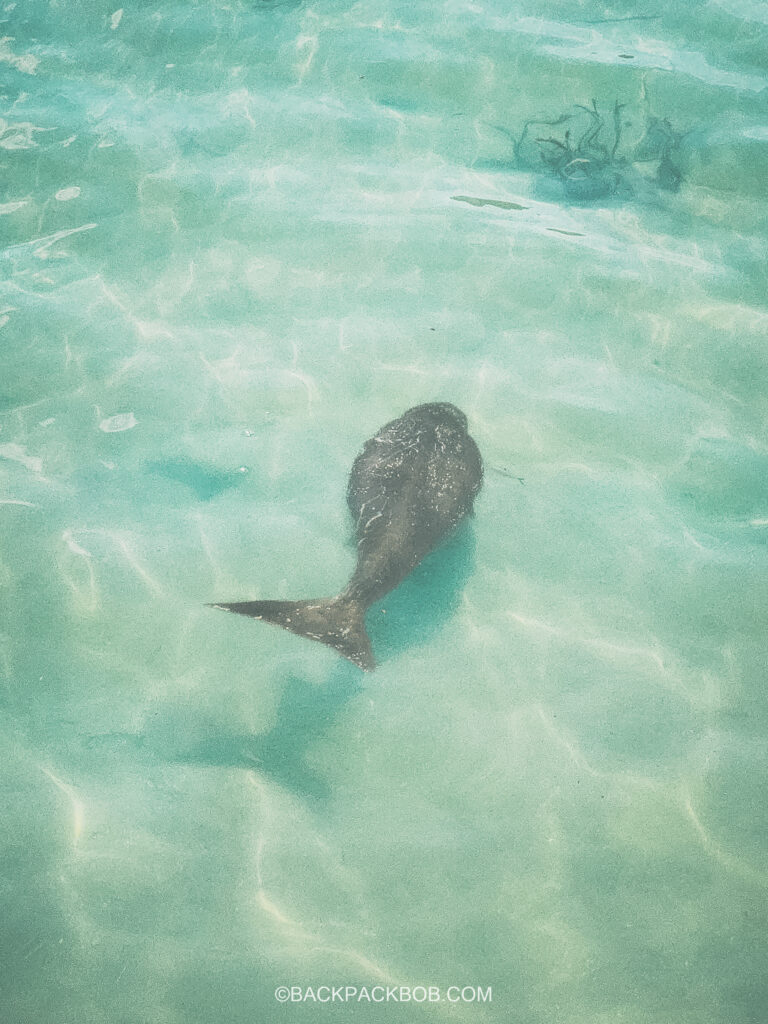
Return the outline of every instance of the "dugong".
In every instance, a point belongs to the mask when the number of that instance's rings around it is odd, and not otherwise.
[[[374,669],[375,661],[364,621],[367,609],[402,582],[415,566],[447,536],[465,516],[471,513],[482,482],[483,466],[479,450],[467,431],[467,418],[455,405],[441,402],[415,406],[381,428],[364,446],[352,465],[346,500],[354,520],[357,543],[357,566],[346,588],[336,597],[295,601],[262,600],[208,605],[276,624],[299,635],[323,642],[366,671]]]

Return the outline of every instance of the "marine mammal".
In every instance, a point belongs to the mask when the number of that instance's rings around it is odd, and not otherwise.
[[[367,609],[402,582],[411,571],[471,511],[482,482],[483,468],[479,450],[467,431],[467,418],[455,405],[440,402],[415,406],[381,428],[364,446],[352,465],[346,500],[354,520],[357,543],[357,566],[346,588],[335,597],[300,601],[250,601],[210,605],[218,608],[276,624],[295,633],[325,643],[366,671],[375,668],[375,662],[364,620]]]

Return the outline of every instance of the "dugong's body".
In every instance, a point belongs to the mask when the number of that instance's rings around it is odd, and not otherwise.
[[[357,566],[347,586],[337,597],[306,601],[257,601],[213,605],[219,608],[275,623],[298,634],[324,642],[365,670],[374,669],[375,663],[364,621],[367,608],[397,586],[411,571],[471,510],[482,481],[482,460],[476,444],[468,434],[466,416],[449,402],[418,405],[383,427],[364,447],[352,466],[346,498],[356,524]]]

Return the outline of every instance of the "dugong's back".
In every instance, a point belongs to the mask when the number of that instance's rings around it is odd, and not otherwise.
[[[257,600],[213,606],[273,623],[298,634],[325,643],[362,668],[369,670],[376,666],[364,620],[366,609],[400,583],[409,573],[471,509],[482,480],[482,461],[476,445],[468,434],[466,416],[450,403],[433,403],[415,407],[386,425],[365,446],[353,464],[346,497],[356,525],[358,552],[356,569],[347,587],[337,597],[299,601]]]
[[[358,565],[347,591],[367,604],[373,603],[399,583],[471,509],[482,482],[482,460],[476,444],[468,434],[466,416],[450,403],[431,403],[412,408],[399,418],[387,424],[367,442],[352,466],[347,495],[348,504],[355,521],[358,546]]]

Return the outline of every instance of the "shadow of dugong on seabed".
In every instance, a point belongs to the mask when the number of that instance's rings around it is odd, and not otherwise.
[[[416,406],[389,423],[368,440],[352,466],[346,498],[355,523],[357,546],[357,566],[346,588],[336,597],[301,601],[251,601],[209,605],[276,624],[299,635],[323,642],[363,669],[371,670],[376,666],[364,619],[368,608],[394,589],[471,511],[482,482],[483,468],[479,450],[467,431],[466,416],[452,404],[440,402]]]

